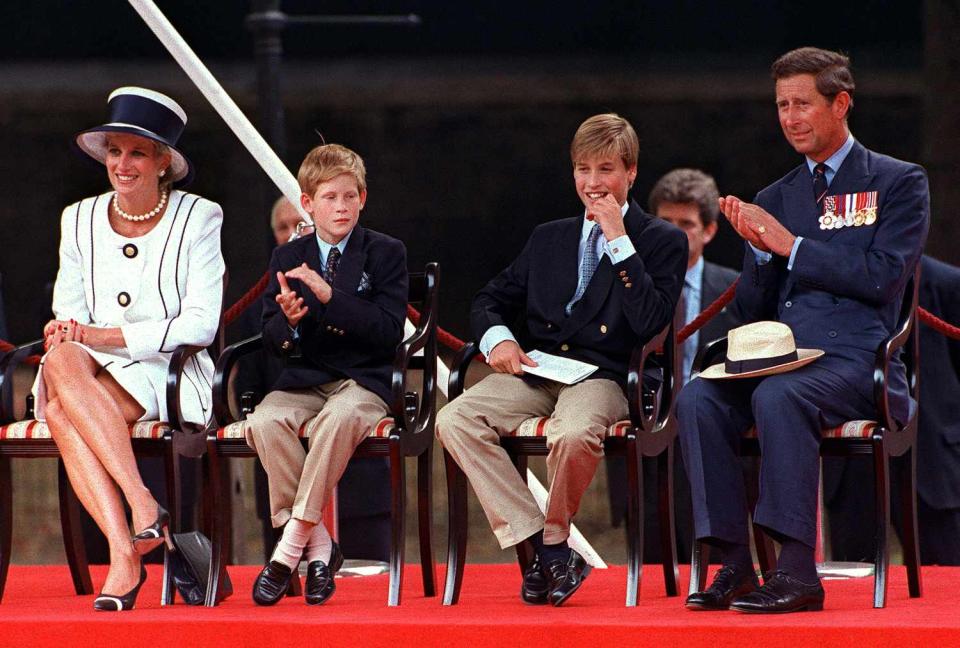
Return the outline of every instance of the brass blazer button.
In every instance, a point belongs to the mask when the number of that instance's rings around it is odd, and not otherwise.
[[[560,348],[561,348],[562,351],[568,351],[569,349],[569,345],[567,344],[562,344]]]
[[[118,302],[122,307],[126,307],[130,304],[131,298],[127,292],[120,292],[117,297]]]
[[[124,256],[131,259],[136,257],[138,253],[138,248],[133,243],[129,243],[124,245],[122,249]]]
[[[601,324],[600,327],[600,331],[602,334],[606,334],[608,330],[608,328],[605,324]]]

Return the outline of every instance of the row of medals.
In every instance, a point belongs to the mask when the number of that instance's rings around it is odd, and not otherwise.
[[[844,214],[826,213],[819,217],[820,230],[839,229],[845,227],[857,227],[867,225],[871,225],[876,221],[877,215],[877,207],[869,207],[852,213]]]

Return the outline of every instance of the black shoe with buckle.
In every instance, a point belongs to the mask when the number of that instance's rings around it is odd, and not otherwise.
[[[592,569],[577,551],[570,549],[570,555],[566,561],[560,560],[551,561],[547,566],[547,573],[549,577],[549,602],[555,606],[560,606],[577,591]]]
[[[757,590],[760,586],[752,565],[725,565],[718,570],[711,585],[703,591],[692,593],[687,598],[685,604],[688,609],[695,610],[727,610],[735,598],[748,594]]]
[[[342,566],[344,559],[343,555],[338,544],[333,541],[329,564],[319,560],[312,561],[308,564],[306,582],[304,593],[306,603],[310,605],[320,605],[327,601],[333,594],[335,590],[334,576]]]
[[[782,570],[777,570],[766,576],[763,586],[755,591],[734,599],[730,605],[730,609],[747,613],[786,613],[798,611],[822,611],[825,593],[819,579],[814,584],[804,583]]]
[[[539,555],[535,554],[533,560],[524,572],[521,590],[521,599],[526,603],[533,605],[540,605],[548,603],[549,591],[548,575],[544,572]]]
[[[261,570],[254,583],[252,593],[253,601],[259,605],[274,605],[286,594],[293,575],[293,570],[285,564],[272,560]]]

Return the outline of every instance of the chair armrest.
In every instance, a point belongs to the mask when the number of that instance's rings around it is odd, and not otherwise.
[[[479,345],[473,341],[468,341],[457,353],[453,359],[450,372],[448,384],[448,400],[452,400],[462,394],[465,388],[466,377],[467,371],[476,356],[480,355]]]
[[[223,426],[233,421],[229,406],[229,378],[234,367],[241,358],[263,348],[263,342],[261,333],[232,344],[223,350],[216,362],[213,380],[212,393],[214,420],[218,426]]]
[[[398,346],[394,360],[391,381],[392,400],[390,410],[396,425],[396,433],[400,438],[403,453],[407,456],[418,456],[432,443],[436,413],[437,370],[438,282],[438,264],[428,263],[423,274],[424,290],[419,321],[413,333]],[[418,391],[410,388],[408,375],[417,353],[422,351],[422,376]]]
[[[14,421],[13,393],[14,389],[14,374],[17,369],[29,356],[43,353],[43,338],[19,346],[5,354],[0,361],[0,425]]]
[[[628,368],[627,385],[627,394],[630,418],[634,425],[645,434],[652,434],[656,428],[664,423],[669,413],[669,401],[667,408],[662,408],[663,394],[674,389],[674,375],[672,357],[673,353],[672,322],[645,344],[635,347],[632,352]],[[644,391],[643,379],[650,357],[660,352],[668,360],[663,363],[663,378],[655,391]]]
[[[725,336],[707,343],[697,354],[692,364],[691,375],[698,374],[706,368],[724,359],[726,354],[728,342],[727,337]]]
[[[166,384],[167,421],[172,429],[187,432],[201,431],[196,429],[196,425],[188,424],[184,419],[180,406],[180,383],[186,363],[192,357],[206,348],[204,346],[182,345],[175,348],[171,355],[170,363],[168,369]]]
[[[914,399],[918,398],[919,384],[919,344],[917,324],[917,314],[920,265],[918,262],[917,267],[904,295],[905,299],[901,311],[900,321],[896,330],[883,342],[878,347],[875,354],[874,371],[874,397],[878,412],[878,423],[887,430],[897,432],[911,425],[916,418],[917,412],[901,425],[891,416],[889,405],[889,376],[890,364],[898,351],[907,347],[906,352],[911,354],[906,363],[908,370],[907,378],[909,392]]]

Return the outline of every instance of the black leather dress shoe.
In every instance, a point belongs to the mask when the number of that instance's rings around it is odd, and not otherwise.
[[[782,570],[776,570],[766,577],[763,586],[753,592],[737,598],[732,601],[730,609],[748,613],[785,613],[805,610],[810,611],[822,611],[825,595],[824,590],[819,580],[813,584],[804,583]]]
[[[751,566],[724,566],[719,569],[709,587],[702,591],[691,594],[687,597],[685,604],[688,609],[695,610],[725,610],[729,608],[732,601],[736,598],[757,590],[760,586],[756,574]]]
[[[539,555],[535,554],[534,559],[525,571],[523,575],[523,580],[521,590],[521,599],[526,603],[534,605],[546,604],[548,602],[549,590],[549,583],[547,575],[544,571],[541,564]]]
[[[331,597],[335,590],[334,576],[343,564],[344,558],[338,544],[333,542],[329,564],[319,560],[313,561],[308,564],[306,583],[304,594],[306,603],[310,605],[321,605]]]
[[[555,560],[546,565],[549,578],[549,602],[555,606],[560,606],[579,588],[590,572],[591,568],[579,553],[571,548],[569,557],[567,561]]]
[[[286,594],[293,575],[293,570],[279,562],[271,560],[261,571],[254,582],[252,595],[254,602],[260,605],[274,605]]]

